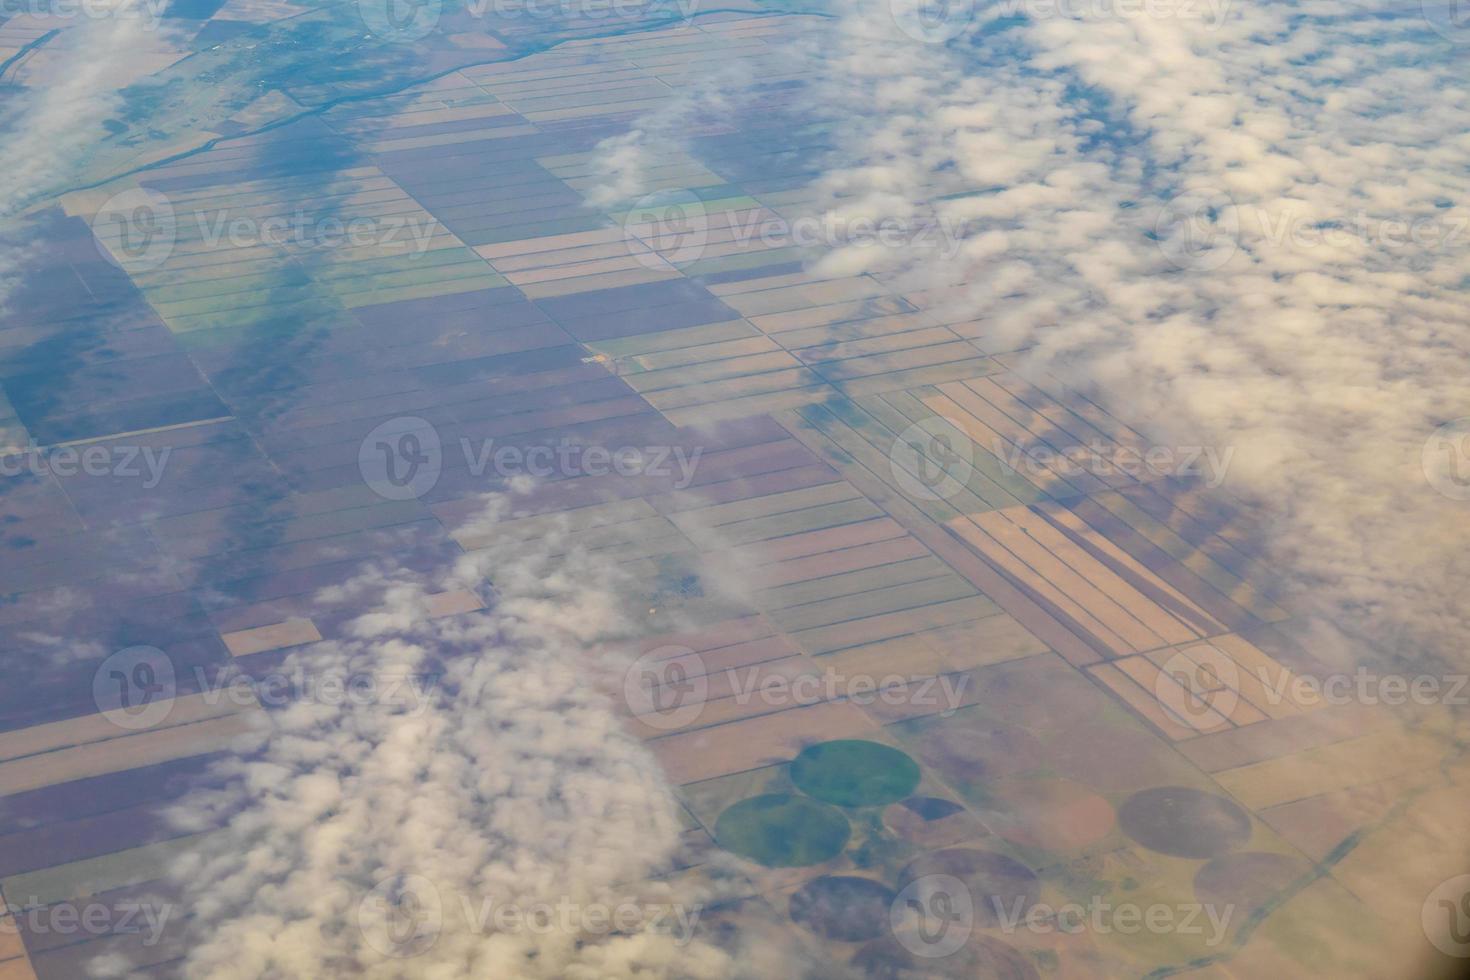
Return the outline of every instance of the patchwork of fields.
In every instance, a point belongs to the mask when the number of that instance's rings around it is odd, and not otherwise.
[[[906,293],[880,276],[818,274],[819,245],[741,232],[801,214],[831,132],[819,118],[794,124],[804,70],[774,42],[816,19],[750,7],[653,30],[568,40],[525,54],[512,36],[435,49],[434,79],[257,129],[294,111],[251,104],[209,131],[226,139],[33,213],[31,253],[0,330],[0,576],[0,892],[12,907],[127,901],[170,890],[164,866],[214,832],[184,833],[161,813],[270,706],[217,696],[221,677],[269,674],[306,646],[332,641],[363,607],[323,605],[318,594],[382,563],[432,580],[464,555],[561,530],[566,552],[616,564],[637,584],[648,701],[618,707],[679,790],[687,845],[675,874],[698,879],[721,848],[737,855],[745,892],[705,916],[764,930],[872,976],[1292,975],[1372,961],[1403,914],[1405,890],[1385,870],[1435,863],[1425,840],[1459,819],[1432,712],[1321,703],[1295,681],[1331,672],[1301,651],[1299,623],[1241,508],[1196,473],[1150,471],[1147,420],[1121,419],[1050,377],[1029,373],[983,322],[955,318],[944,296]],[[736,59],[760,81],[761,98],[727,120],[691,125],[689,157],[657,161],[636,190],[595,206],[603,144]],[[121,953],[145,976],[174,976],[188,941],[182,914],[160,932],[39,930],[20,914],[0,937],[0,979],[81,977],[96,955]],[[1009,927],[989,898],[1054,908],[1097,898],[1146,906],[1231,908],[1220,930],[1129,933]],[[932,963],[889,934],[888,906],[910,884],[935,873],[965,881],[981,910],[965,950]],[[162,651],[171,672],[162,719],[120,727],[108,659],[135,646]],[[122,191],[171,208],[163,245],[96,224],[97,210]],[[531,460],[569,447],[580,463],[553,467],[508,518],[486,527],[482,494],[510,489]],[[497,600],[493,588],[436,594],[432,615],[475,617]],[[197,25],[277,20],[295,5],[229,2]],[[597,465],[588,448],[639,453],[629,472]],[[696,225],[697,241],[663,227],[667,200]],[[13,52],[39,34],[13,19],[0,35]],[[427,466],[429,479],[392,479],[404,461]],[[320,105],[319,80],[291,94],[299,105]],[[160,44],[159,69],[182,55]]]

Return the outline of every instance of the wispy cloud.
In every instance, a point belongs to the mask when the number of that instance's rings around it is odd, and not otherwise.
[[[0,121],[0,226],[4,228],[29,209],[46,202],[81,174],[92,149],[109,135],[104,124],[123,104],[115,85],[119,73],[145,44],[148,34],[159,27],[157,0],[123,0],[111,6],[95,5],[101,16],[84,17],[65,25],[64,53],[56,69],[56,83],[22,90],[7,100]],[[23,236],[6,235],[9,240],[0,245],[0,304],[4,303],[35,249],[23,241]]]

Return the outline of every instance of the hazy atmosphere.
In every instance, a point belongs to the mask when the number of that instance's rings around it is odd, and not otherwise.
[[[0,0],[0,664],[0,980],[99,978],[506,980],[848,980],[1339,977],[1414,980],[1460,975],[1470,955],[1470,6],[1451,0]]]

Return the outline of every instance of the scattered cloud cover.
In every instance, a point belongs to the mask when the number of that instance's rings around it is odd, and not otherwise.
[[[1470,411],[1470,91],[1463,81],[1464,50],[1433,29],[1415,5],[1378,0],[1316,0],[1218,5],[1033,4],[997,2],[951,5],[942,24],[909,0],[867,0],[847,7],[828,31],[793,41],[814,71],[804,109],[832,121],[836,145],[815,188],[817,213],[912,227],[931,217],[968,231],[954,254],[860,243],[837,247],[814,267],[828,275],[874,274],[907,294],[923,294],[953,321],[981,321],[987,351],[1026,350],[1020,370],[1058,375],[1161,439],[1234,451],[1227,488],[1261,515],[1260,540],[1291,578],[1299,602],[1388,654],[1457,656],[1469,622],[1459,594],[1470,552],[1465,505],[1432,487],[1436,469],[1465,463],[1424,449],[1437,427]]]
[[[383,678],[437,676],[432,702],[403,711],[387,704],[301,703],[270,713],[255,745],[218,769],[213,786],[187,797],[173,816],[187,829],[227,826],[175,868],[195,932],[186,972],[218,979],[281,976],[606,978],[730,976],[732,962],[696,928],[707,894],[689,892],[674,878],[656,879],[671,868],[682,830],[677,802],[653,758],[624,728],[607,692],[625,665],[617,643],[632,631],[616,571],[565,543],[556,529],[532,541],[519,540],[468,555],[436,589],[474,589],[492,599],[486,612],[431,619],[425,583],[388,569],[323,592],[321,604],[361,608],[342,638],[317,644],[292,659],[311,673],[371,674]],[[562,903],[549,929],[496,917],[500,908],[522,915]],[[494,523],[512,504],[504,497],[493,499],[484,521]],[[624,919],[617,929],[598,918],[621,908]],[[102,974],[126,968],[121,963],[100,962]]]

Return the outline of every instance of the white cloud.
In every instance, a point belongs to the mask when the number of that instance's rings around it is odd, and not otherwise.
[[[424,584],[389,570],[323,592],[320,601],[370,609],[351,621],[343,638],[318,644],[293,659],[315,673],[442,674],[429,710],[395,711],[380,705],[303,703],[272,713],[255,749],[221,769],[219,787],[189,796],[175,814],[185,827],[207,827],[229,813],[227,828],[174,869],[196,930],[185,968],[189,975],[221,980],[267,977],[520,977],[524,978],[709,977],[730,975],[730,959],[698,933],[643,919],[628,930],[501,928],[476,916],[503,906],[525,911],[565,901],[578,911],[637,903],[680,907],[695,927],[704,896],[656,876],[668,869],[680,839],[679,807],[653,758],[623,727],[605,690],[622,679],[618,641],[630,634],[617,573],[591,556],[563,546],[564,530],[467,555],[440,588],[494,588],[490,611],[440,619],[427,617]],[[401,885],[419,905],[417,914],[383,899]],[[509,506],[502,497],[485,519],[493,524]],[[436,920],[422,918],[430,903],[440,911]]]
[[[154,7],[140,0],[118,4],[108,16],[83,18],[65,28],[66,60],[55,84],[27,90],[11,102],[2,124],[8,136],[0,144],[0,217],[10,217],[64,186],[69,177],[79,172],[91,148],[107,135],[102,123],[118,109],[122,100],[112,86],[118,71],[145,43],[149,31],[158,27]]]
[[[1463,54],[1400,3],[1339,0],[1229,4],[1220,17],[1142,15],[1121,16],[1122,4],[1071,4],[1067,16],[1031,16],[1003,30],[995,18],[1028,4],[979,3],[966,31],[948,45],[918,43],[896,28],[890,2],[867,0],[847,8],[828,34],[798,42],[814,74],[807,109],[834,118],[839,142],[816,186],[819,211],[914,222],[934,208],[944,221],[970,221],[972,235],[952,258],[910,249],[840,248],[815,266],[832,276],[870,271],[902,291],[942,298],[955,320],[983,320],[989,350],[1028,349],[1021,370],[1056,372],[1162,440],[1235,449],[1227,488],[1261,508],[1261,538],[1279,568],[1290,569],[1301,602],[1386,646],[1455,655],[1470,630],[1460,593],[1470,551],[1465,505],[1436,493],[1424,475],[1421,449],[1439,424],[1470,412],[1470,92],[1464,83]]]

